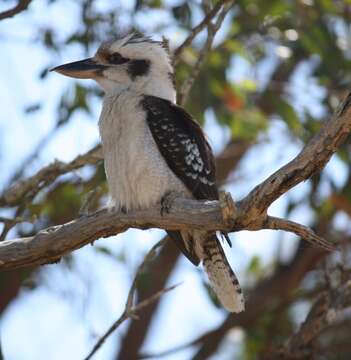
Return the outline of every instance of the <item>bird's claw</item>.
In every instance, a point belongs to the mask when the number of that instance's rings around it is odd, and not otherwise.
[[[161,199],[161,204],[160,215],[163,216],[165,215],[163,214],[167,214],[169,213],[172,206],[172,204],[175,198],[179,196],[174,192],[167,192]]]

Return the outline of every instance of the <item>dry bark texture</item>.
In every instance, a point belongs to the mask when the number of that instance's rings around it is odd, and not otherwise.
[[[23,207],[43,189],[55,183],[58,177],[87,165],[95,165],[102,161],[101,149],[99,145],[68,163],[57,161],[43,168],[33,176],[19,181],[0,195],[0,207],[19,207],[14,219],[0,218],[6,225],[0,240],[0,270],[15,270],[16,276],[9,276],[13,294],[17,293],[21,282],[21,271],[32,271],[37,265],[55,262],[65,255],[102,237],[106,237],[123,232],[132,227],[143,229],[154,227],[165,229],[201,228],[232,231],[270,229],[291,232],[323,249],[306,247],[301,244],[293,257],[287,264],[278,266],[273,275],[260,281],[249,291],[245,313],[227,317],[221,325],[180,348],[197,345],[199,349],[192,359],[206,359],[213,356],[228,331],[236,325],[248,329],[265,313],[275,299],[287,301],[306,274],[316,266],[335,246],[318,235],[328,236],[329,220],[321,220],[314,229],[287,220],[269,216],[266,212],[272,203],[296,185],[322,170],[351,130],[351,95],[349,94],[339,107],[332,118],[325,122],[322,128],[307,144],[300,154],[261,183],[243,199],[234,203],[227,194],[220,202],[199,202],[181,199],[175,200],[169,214],[161,216],[158,206],[152,209],[125,214],[104,210],[82,216],[65,224],[48,228],[31,237],[1,241],[13,225],[23,221],[21,217]],[[111,333],[127,318],[132,320],[116,355],[118,359],[137,358],[162,295],[171,288],[164,289],[169,277],[176,264],[179,254],[171,241],[164,241],[159,253],[148,265],[148,271],[153,280],[149,287],[139,288],[136,284],[139,268],[129,292],[125,310],[106,333],[100,338],[87,359],[95,353]],[[308,357],[313,354],[313,342],[325,328],[334,324],[345,307],[350,306],[350,283],[346,281],[339,287],[323,292],[298,331],[287,339],[281,347],[269,353],[269,358],[289,358]],[[180,87],[178,100],[184,105],[194,82],[211,48],[213,39],[233,1],[219,0],[211,10],[204,0],[205,18],[190,31],[189,35],[174,53],[174,65],[180,63],[182,53],[202,30],[207,29],[207,38],[199,52],[192,74]],[[230,173],[237,165],[251,146],[252,142],[240,139],[232,139],[223,152],[216,158],[219,184],[224,183]],[[293,63],[285,62],[278,66],[270,81],[275,84],[275,94],[282,94],[286,83],[297,63],[305,58],[297,53]],[[270,92],[264,92],[255,103],[269,119],[275,111],[271,101],[265,101]],[[19,0],[16,6],[0,14],[0,20],[16,15],[27,8],[31,1]],[[330,199],[334,206],[350,214],[350,210],[342,194],[335,194]],[[5,307],[12,295],[0,299],[0,310]],[[11,271],[0,273],[4,278]],[[134,294],[138,301],[134,303]],[[170,349],[170,353],[179,349]]]
[[[0,269],[6,269],[54,262],[64,255],[100,238],[118,234],[132,227],[141,229],[156,228],[171,230],[190,228],[200,228],[210,230],[225,230],[229,231],[271,229],[280,229],[296,233],[311,242],[321,246],[329,250],[333,250],[333,245],[315,235],[312,230],[290,221],[267,216],[267,210],[271,203],[300,182],[306,180],[324,167],[351,130],[351,92],[340,105],[333,116],[327,121],[321,129],[292,161],[278,170],[254,189],[243,199],[233,205],[228,197],[221,203],[214,201],[206,202],[178,199],[173,203],[170,213],[161,217],[159,207],[142,211],[136,211],[125,214],[104,210],[79,218],[68,223],[43,230],[33,237],[3,241],[0,245]],[[20,185],[16,185],[16,193],[21,193]],[[65,164],[61,169],[72,168],[70,164]],[[34,182],[23,181],[25,187]],[[31,179],[37,179],[36,175]]]

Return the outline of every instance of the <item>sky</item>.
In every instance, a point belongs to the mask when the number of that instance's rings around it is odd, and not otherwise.
[[[45,266],[39,275],[43,278],[42,285],[31,291],[23,289],[20,295],[8,308],[0,321],[0,335],[3,350],[6,360],[69,359],[79,359],[88,353],[99,335],[103,334],[111,324],[122,312],[134,271],[152,245],[164,235],[161,230],[131,230],[122,235],[100,240],[95,244],[109,248],[115,256],[108,256],[87,246],[74,253],[73,269],[60,264]],[[0,97],[2,104],[0,111],[0,191],[6,186],[13,172],[51,131],[55,125],[55,113],[59,97],[63,90],[68,88],[72,80],[51,73],[43,82],[39,80],[38,75],[43,67],[56,65],[69,61],[79,59],[85,55],[77,46],[70,46],[55,58],[39,45],[34,31],[38,24],[54,23],[62,29],[61,37],[75,27],[76,4],[70,1],[60,1],[47,8],[44,0],[33,1],[28,11],[10,20],[0,22]],[[146,352],[160,352],[184,343],[219,325],[226,316],[226,312],[211,305],[203,287],[204,274],[182,257],[168,284],[182,283],[177,289],[165,295],[144,347]],[[239,199],[274,171],[294,157],[301,148],[301,144],[291,141],[284,124],[275,119],[260,145],[250,150],[226,189],[231,192],[234,199]],[[288,260],[297,244],[295,236],[271,231],[250,232],[245,231],[232,235],[233,249],[225,248],[228,257],[244,288],[251,286],[252,280],[245,272],[253,256],[259,256],[263,265],[270,265],[275,258],[279,247],[281,258]],[[68,126],[64,126],[44,147],[26,175],[34,174],[40,167],[56,159],[69,161],[79,154],[87,151],[98,142],[97,121],[101,105],[97,102],[92,105],[93,112],[90,116],[80,111],[74,115]],[[294,81],[290,90],[297,109],[301,109],[308,102],[317,114],[323,112],[318,103],[323,90],[312,82],[305,81],[313,64],[306,64]],[[273,50],[271,59],[254,71],[248,62],[241,58],[235,58],[227,76],[236,82],[248,79],[263,81],[265,75],[280,58]],[[213,114],[209,112],[206,116],[205,130],[216,154],[220,152],[229,136],[228,132],[216,124]],[[270,210],[270,215],[283,216],[289,196],[295,199],[303,198],[309,186],[308,182],[300,185],[273,204]],[[121,338],[126,328],[125,324],[111,337],[96,355],[94,359],[109,359],[116,349],[116,341]],[[308,225],[312,215],[309,210],[301,208],[291,214],[291,219]],[[342,165],[334,159],[328,166],[327,171],[332,177],[335,172],[340,173],[336,181],[343,182]],[[187,360],[194,349],[188,349],[163,358],[167,360]],[[173,44],[178,43],[184,35],[171,27],[166,34]],[[24,109],[39,102],[43,104],[42,110],[29,115],[24,114]],[[232,331],[226,342],[239,344],[243,334],[238,331]],[[155,20],[145,15],[140,21]],[[117,260],[122,252],[125,256],[125,261]],[[98,6],[108,6],[108,2],[100,1]]]

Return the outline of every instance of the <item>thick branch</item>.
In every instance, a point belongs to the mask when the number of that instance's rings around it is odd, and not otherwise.
[[[172,241],[167,241],[156,260],[149,265],[147,274],[148,278],[152,279],[148,286],[138,286],[138,299],[146,299],[160,289],[165,287],[179,257],[180,253]],[[148,333],[154,316],[157,312],[158,306],[158,300],[144,310],[137,320],[131,322],[121,343],[117,354],[113,358],[118,360],[129,359],[133,359],[138,357],[138,353]],[[250,145],[249,143],[239,139],[236,139],[231,141],[216,159],[217,175],[217,179],[219,183],[223,183],[229,173],[237,167]],[[132,342],[133,347],[129,346]]]
[[[32,237],[3,241],[0,245],[0,270],[32,265],[54,262],[64,255],[102,237],[106,237],[118,234],[132,227],[141,229],[152,228],[160,228],[170,230],[192,229],[233,231],[232,223],[239,224],[241,229],[246,228],[238,222],[237,216],[241,211],[237,212],[227,195],[222,201],[199,201],[179,198],[174,200],[170,213],[161,215],[159,206],[145,210],[131,212],[127,214],[111,211],[105,209],[72,221],[66,224],[55,226],[42,231]],[[319,241],[316,245],[322,245]],[[328,244],[328,249],[332,246]]]
[[[240,207],[243,211],[241,215],[241,223],[246,224],[251,224],[252,230],[255,227],[260,227],[265,219],[268,207],[283,194],[301,182],[306,180],[319,171],[325,166],[349,133],[351,129],[351,94],[350,92],[340,105],[334,115],[325,123],[320,131],[310,140],[299,154],[290,162],[282,167],[263,182],[254,188],[240,203]]]
[[[351,281],[348,282],[339,287],[323,293],[311,309],[305,321],[294,335],[287,340],[284,346],[280,351],[281,358],[299,358],[310,355],[311,348],[310,347],[314,339],[320,335],[323,330],[332,325],[339,319],[345,317],[341,313],[344,309],[351,306]]]
[[[39,264],[57,260],[63,255],[99,238],[114,235],[124,231],[130,227],[143,228],[158,227],[170,230],[179,230],[187,227],[198,228],[205,230],[240,230],[244,229],[253,230],[262,229],[266,226],[277,227],[277,219],[267,220],[266,211],[269,205],[280,196],[298,183],[306,179],[324,166],[350,131],[351,127],[351,94],[349,94],[334,115],[313,138],[296,158],[276,172],[256,188],[244,199],[237,204],[236,212],[230,219],[231,224],[224,224],[222,220],[222,212],[218,202],[210,202],[206,203],[179,199],[175,201],[171,214],[161,217],[157,208],[125,214],[114,213],[104,210],[60,226],[55,227],[40,232],[34,237],[3,242],[0,248],[0,268],[9,268]],[[307,234],[301,227],[297,228],[295,223],[284,223],[285,230],[292,231],[300,235]],[[321,241],[309,232],[307,239],[321,245]],[[278,225],[282,226],[281,219]]]
[[[62,225],[54,226],[40,232],[32,237],[3,241],[0,245],[0,269],[5,269],[54,262],[64,255],[100,238],[115,235],[125,231],[130,227],[142,229],[157,227],[170,230],[175,230],[189,227],[212,230],[224,228],[221,216],[221,212],[218,201],[200,202],[193,200],[176,199],[173,203],[171,213],[161,216],[159,206],[142,211],[136,211],[126,214],[104,210],[85,216]]]

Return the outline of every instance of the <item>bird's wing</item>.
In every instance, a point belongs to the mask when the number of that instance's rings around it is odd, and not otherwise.
[[[146,112],[148,125],[159,150],[169,167],[193,195],[195,199],[203,199],[214,200],[218,199],[218,191],[215,179],[215,163],[211,148],[206,139],[200,126],[185,110],[178,106],[167,100],[152,96],[144,96],[141,104]]]

